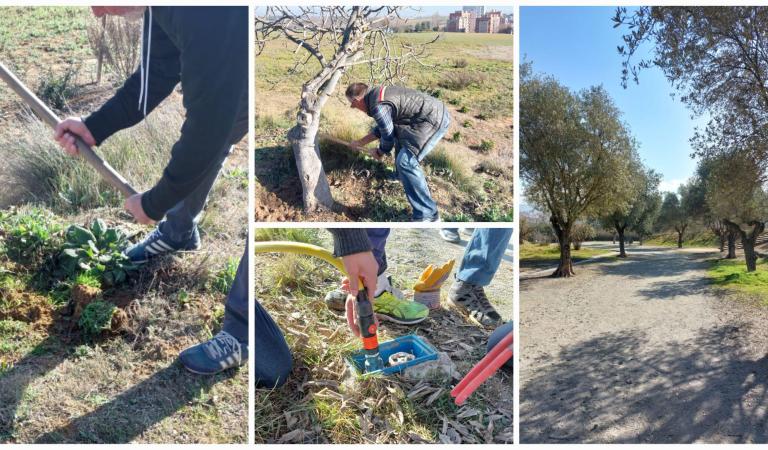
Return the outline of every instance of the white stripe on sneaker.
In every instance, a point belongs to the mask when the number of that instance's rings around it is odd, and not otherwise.
[[[152,245],[149,245],[145,247],[145,251],[151,254],[151,255],[155,255],[159,252],[150,246]]]
[[[162,249],[155,246],[154,247],[154,243],[146,245],[146,249],[147,251],[154,255],[161,253],[162,253]]]
[[[155,243],[159,246],[166,251],[174,251],[174,248],[173,248],[162,240],[157,240]]]
[[[154,242],[147,247],[149,247],[156,251],[157,253],[162,254],[167,252],[163,247],[156,242]]]

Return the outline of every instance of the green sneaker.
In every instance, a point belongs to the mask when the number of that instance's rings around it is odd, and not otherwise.
[[[428,317],[429,310],[426,306],[416,302],[398,299],[391,292],[386,291],[376,297],[373,303],[374,311],[381,320],[385,320],[400,324],[409,325],[420,323]],[[331,309],[339,311],[344,311],[347,294],[340,290],[335,290],[328,293],[325,298],[326,305]]]

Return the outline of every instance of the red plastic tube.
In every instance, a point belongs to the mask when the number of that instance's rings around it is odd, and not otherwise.
[[[451,392],[451,396],[455,398],[455,403],[459,406],[463,404],[470,395],[484,382],[497,371],[508,361],[513,357],[513,333],[511,332],[504,338],[477,364],[472,369],[457,385]]]

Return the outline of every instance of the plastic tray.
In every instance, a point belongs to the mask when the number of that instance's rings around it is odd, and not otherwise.
[[[347,360],[348,363],[356,373],[368,375],[377,374],[390,375],[402,372],[405,369],[427,361],[439,359],[436,349],[424,339],[416,335],[406,335],[380,344],[379,348],[382,359],[387,365],[390,355],[399,352],[407,352],[414,355],[415,359],[406,363],[394,366],[387,366],[381,370],[365,373],[364,368],[365,355],[363,350],[352,353]]]

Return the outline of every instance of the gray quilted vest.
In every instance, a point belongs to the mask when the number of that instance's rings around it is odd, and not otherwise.
[[[445,105],[437,99],[419,91],[399,86],[378,86],[370,89],[364,98],[370,115],[376,104],[383,103],[390,105],[393,109],[393,120],[395,136],[400,147],[405,147],[416,156],[420,154],[426,144],[438,131],[442,122],[445,110]]]

